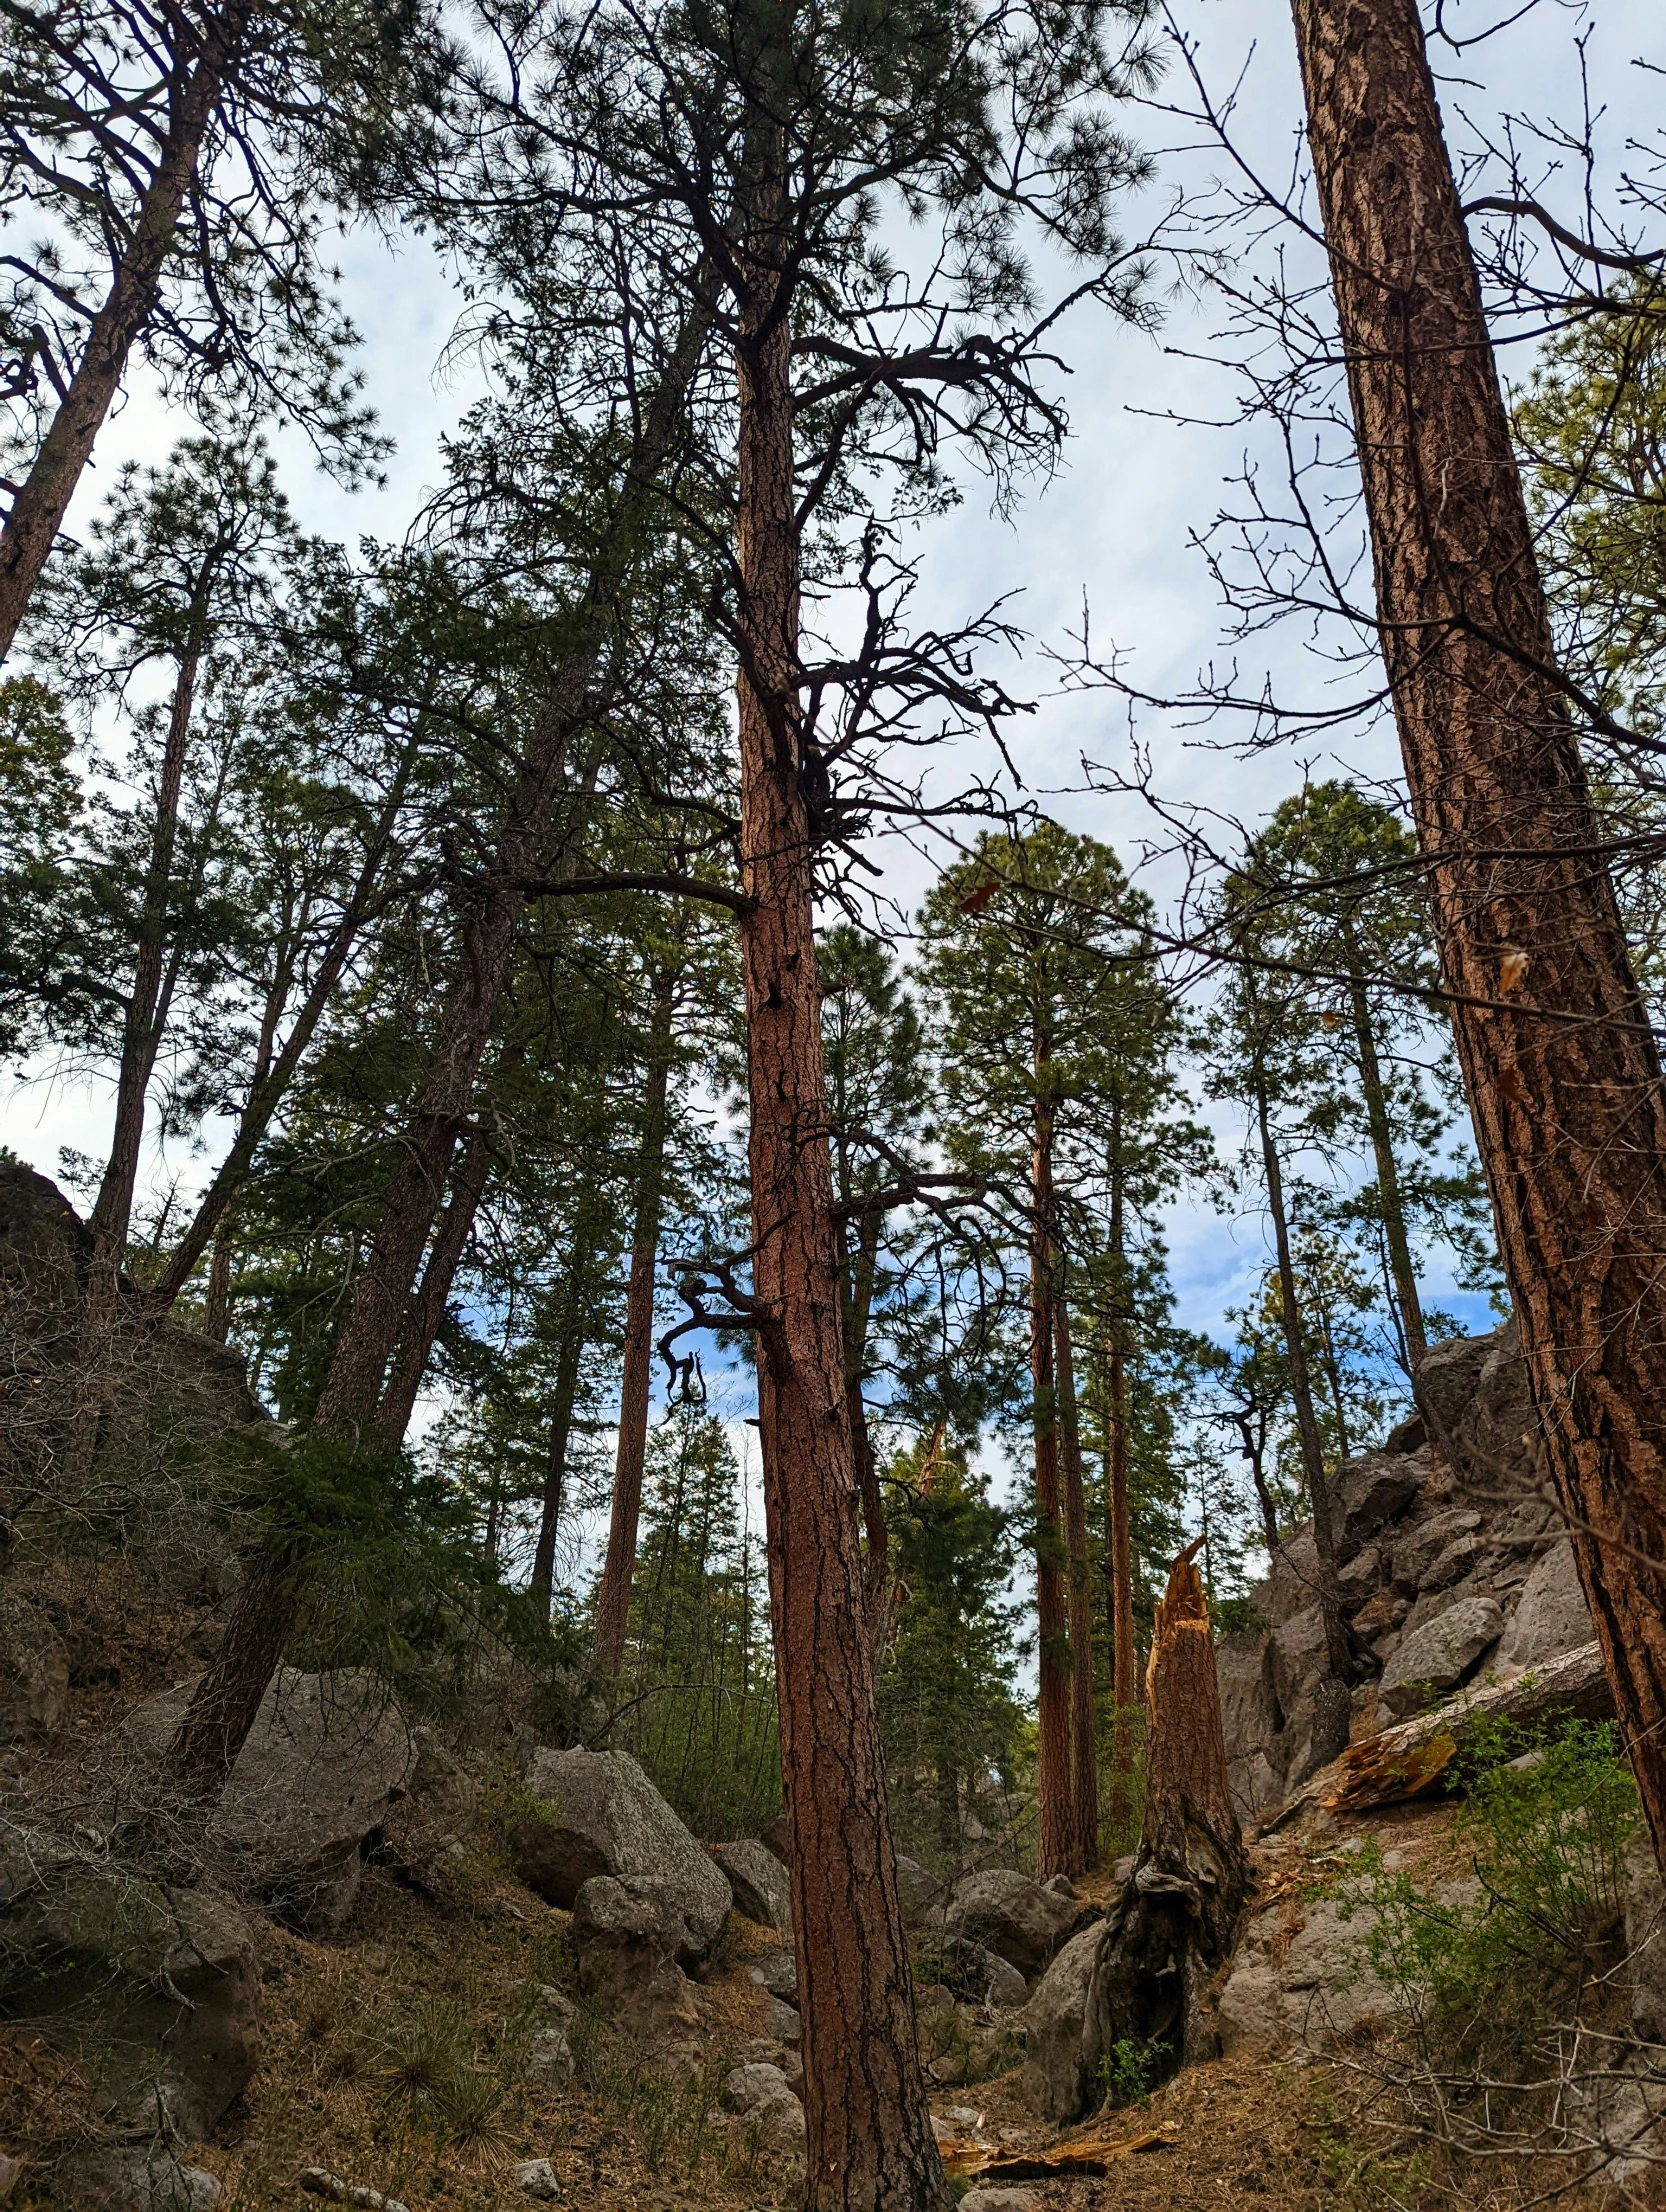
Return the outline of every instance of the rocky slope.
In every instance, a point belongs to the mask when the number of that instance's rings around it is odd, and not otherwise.
[[[1512,1323],[1484,1337],[1454,1339],[1431,1350],[1422,1369],[1422,1388],[1443,1442],[1430,1440],[1419,1417],[1340,1469],[1341,1589],[1360,1676],[1354,1695],[1356,1741],[1480,1678],[1508,1678],[1591,1641],[1593,1631],[1551,1492],[1542,1444]],[[1310,1525],[1288,1540],[1270,1574],[1251,1594],[1264,1627],[1221,1637],[1216,1655],[1234,1791],[1247,1825],[1263,1822],[1283,1804],[1310,1767],[1314,1692],[1323,1670],[1324,1640],[1316,1592],[1317,1562]]]

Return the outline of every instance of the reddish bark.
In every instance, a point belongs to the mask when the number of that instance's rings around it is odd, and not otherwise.
[[[783,1779],[802,2021],[808,2212],[934,2212],[951,2202],[931,2131],[914,2031],[910,1971],[883,1783],[837,1275],[837,1252],[798,687],[799,562],[788,304],[782,290],[785,150],[776,126],[755,116],[748,151],[753,193],[737,354],[740,413],[738,466],[739,688],[743,886],[754,902],[741,923],[746,1000],[755,1321],[758,1329],[758,1390]]]
[[[1374,558],[1381,637],[1421,845],[1432,868],[1435,921],[1460,1056],[1532,1387],[1657,1854],[1666,1857],[1666,1561],[1666,1325],[1659,1257],[1666,1234],[1666,1108],[1659,1060],[1627,951],[1554,648],[1508,423],[1414,0],[1301,0],[1294,10],[1313,157],[1342,332]]]
[[[656,1269],[662,1205],[669,1072],[675,978],[667,968],[656,975],[627,1299],[618,1438],[608,1543],[596,1603],[594,1670],[601,1682],[616,1680],[622,1665],[639,1527],[651,1386]]]
[[[1030,1345],[1035,1465],[1038,1651],[1038,1723],[1037,1740],[1038,1866],[1042,1879],[1072,1872],[1077,1842],[1073,1810],[1068,1630],[1062,1566],[1068,1556],[1061,1521],[1061,1478],[1055,1354],[1056,1253],[1053,1236],[1053,1111],[1045,1089],[1049,1049],[1044,1035],[1038,1034],[1035,1047],[1036,1091],[1032,1153],[1032,1214],[1030,1271]]]
[[[99,432],[122,381],[131,351],[156,311],[164,269],[198,165],[202,145],[237,44],[252,11],[252,0],[230,0],[206,21],[194,65],[178,72],[170,86],[158,157],[108,294],[89,322],[81,359],[0,532],[0,661],[9,652]],[[177,28],[184,19],[175,11],[168,20]]]
[[[1060,1296],[1055,1315],[1055,1350],[1061,1456],[1063,1524],[1068,1557],[1066,1602],[1070,1656],[1071,1752],[1071,1802],[1074,1836],[1070,1874],[1088,1872],[1099,1860],[1097,1727],[1093,1689],[1092,1610],[1083,1466],[1078,1419],[1068,1301]]]

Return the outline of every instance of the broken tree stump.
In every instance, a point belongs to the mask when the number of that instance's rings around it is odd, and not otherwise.
[[[1248,1859],[1229,1784],[1211,1624],[1194,1544],[1177,1557],[1156,1613],[1147,1684],[1149,1714],[1145,1805],[1141,1836],[1131,1877],[1109,1912],[1088,1993],[1083,2047],[1089,2078],[1119,2043],[1149,2052],[1149,2078],[1166,2078],[1186,2062],[1216,2053],[1196,2048],[1203,1998],[1227,1955],[1249,1885]]]

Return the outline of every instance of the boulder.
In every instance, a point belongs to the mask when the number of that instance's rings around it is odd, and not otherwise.
[[[1343,1556],[1357,1553],[1386,1523],[1405,1510],[1418,1495],[1425,1471],[1421,1460],[1385,1450],[1367,1452],[1338,1469],[1335,1495],[1341,1510],[1339,1541]]]
[[[232,1901],[205,1890],[170,1888],[112,1868],[62,1838],[0,1824],[0,2017],[25,2017],[86,2055],[97,2110],[119,2124],[154,2128],[159,2120],[182,2141],[204,2138],[253,2074],[260,2044],[260,1988],[252,1930]]]
[[[1493,1598],[1477,1595],[1466,1598],[1405,1636],[1386,1666],[1378,1688],[1380,1705],[1398,1719],[1422,1709],[1440,1694],[1457,1686],[1499,1637],[1504,1625],[1502,1610]]]
[[[1501,1670],[1524,1670],[1541,1665],[1591,1641],[1595,1631],[1577,1572],[1571,1541],[1564,1536],[1538,1559],[1526,1581],[1496,1656]]]
[[[966,1877],[954,1887],[944,1914],[944,1934],[973,1942],[1003,1958],[1027,1978],[1041,1971],[1084,1920],[1084,1908],[1072,1897],[1056,1896],[1016,1870],[993,1868]]]
[[[970,2189],[959,2201],[958,2212],[1040,2212],[1041,2199],[1033,2192],[1016,2186],[987,2186]]]
[[[1314,1604],[1319,1572],[1317,1550],[1310,1525],[1305,1525],[1280,1544],[1266,1579],[1254,1586],[1250,1595],[1260,1616],[1275,1628]]]
[[[735,1910],[756,1923],[773,1928],[790,1939],[792,1932],[790,1888],[786,1869],[761,1841],[754,1839],[719,1845],[713,1856],[730,1883]]]
[[[917,1861],[899,1853],[896,1859],[897,1877],[905,1924],[909,1927],[916,1928],[924,1925],[933,1907],[942,1899],[943,1887],[939,1879]]]
[[[1399,1537],[1392,1550],[1392,1574],[1395,1584],[1409,1596],[1439,1585],[1429,1579],[1435,1561],[1454,1539],[1478,1529],[1481,1517],[1471,1509],[1450,1506],[1410,1525]]]
[[[574,1904],[570,1932],[577,1952],[579,1985],[585,1995],[595,1997],[607,2008],[614,2024],[644,2043],[660,2045],[687,2035],[700,2023],[705,2007],[677,1961],[678,1933],[686,1927],[674,1903],[643,1878],[627,1882],[600,1875],[582,1885]]]
[[[1641,1823],[1628,1844],[1624,1868],[1625,1899],[1626,1969],[1631,1991],[1631,2023],[1634,2034],[1644,2043],[1666,2045],[1666,1892],[1646,1830]]]
[[[514,2179],[517,2186],[524,2194],[538,2201],[554,2201],[560,2197],[561,2191],[559,2179],[550,2160],[545,2157],[518,2163],[514,2169]]]
[[[653,1886],[640,1894],[654,1898],[657,1910],[678,1930],[675,1955],[689,1964],[704,1962],[721,1936],[731,1905],[730,1882],[688,1831],[636,1761],[627,1754],[542,1750],[536,1753],[525,1780],[525,1812],[511,1824],[510,1843],[521,1878],[550,1903],[571,1909],[593,1878]]]
[[[183,2163],[171,2145],[160,2141],[152,2145],[119,2147],[87,2153],[71,2161],[69,2177],[75,2205],[83,2212],[212,2212],[222,2201],[222,2184],[209,2171]]]
[[[789,2046],[798,2044],[801,2034],[801,2017],[796,2007],[772,1996],[766,1999],[763,2016],[763,2024],[766,2035],[776,2042]]]
[[[955,1998],[972,2004],[1012,2010],[1025,2004],[1028,1992],[1024,1975],[1006,1959],[970,1939],[952,1936],[941,1939],[931,1950],[931,1963],[941,1985]]]
[[[1280,1904],[1251,1918],[1234,1949],[1232,1965],[1217,2001],[1216,2020],[1223,2057],[1272,2057],[1302,2050],[1315,2051],[1359,2028],[1387,2019],[1393,2010],[1389,1992],[1364,1963],[1363,1948],[1369,1925],[1363,1911],[1346,1920],[1340,1903],[1323,1899],[1300,1909]]]
[[[774,2064],[759,2062],[737,2064],[725,2079],[720,2101],[724,2109],[735,2114],[751,2113],[761,2106],[794,2094],[785,2073]]]
[[[795,2002],[797,1994],[797,1968],[795,1955],[789,1952],[778,1952],[746,1960],[746,1970],[749,1977],[773,1996],[787,2002]]]
[[[61,1733],[67,1713],[70,1666],[68,1649],[41,1607],[0,1585],[0,1748],[19,1743],[49,1743]]]
[[[224,1855],[233,1876],[292,1924],[312,1933],[329,1933],[346,1921],[360,1885],[363,1847],[403,1796],[418,1761],[414,1735],[376,1676],[366,1669],[307,1675],[282,1667],[269,1687],[206,1833],[209,1851]],[[123,1724],[130,1740],[149,1756],[160,1760],[183,1718],[196,1685],[187,1682],[138,1706]]]
[[[1071,1938],[1055,1957],[1025,2007],[1018,2024],[1024,2029],[1026,2053],[1025,2082],[1030,2099],[1047,2119],[1065,2124],[1082,2116],[1088,2093],[1085,2029],[1090,1989],[1104,1931],[1094,1924]]]

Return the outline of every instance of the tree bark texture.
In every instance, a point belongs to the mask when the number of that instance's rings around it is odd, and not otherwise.
[[[1249,1884],[1248,1860],[1228,1781],[1224,1734],[1207,1599],[1194,1559],[1201,1538],[1177,1558],[1156,1613],[1147,1679],[1148,1723],[1144,1819],[1133,1874],[1111,1906],[1089,1987],[1084,2046],[1089,2068],[1123,2040],[1155,2047],[1165,2073],[1215,2053],[1198,2047],[1197,2018],[1208,1986],[1228,1954]]]
[[[1322,1611],[1329,1673],[1316,1685],[1312,1765],[1326,1764],[1347,1745],[1352,1705],[1348,1685],[1351,1657],[1337,1583],[1337,1547],[1330,1490],[1315,1413],[1303,1323],[1294,1270],[1277,1141],[1272,1131],[1264,1074],[1258,1062],[1255,1072],[1257,1118],[1270,1216],[1273,1222],[1282,1321],[1303,1464],[1308,1485],[1318,1566],[1318,1601]]]
[[[1381,636],[1419,837],[1432,871],[1436,928],[1460,1056],[1535,1401],[1657,1854],[1666,1860],[1666,1339],[1659,1254],[1666,1239],[1666,1110],[1660,1064],[1629,958],[1555,653],[1506,414],[1414,0],[1298,0],[1294,12],[1315,170],[1344,345],[1373,553]]]
[[[785,148],[772,121],[752,122],[754,191],[737,349],[739,420],[737,557],[743,887],[753,902],[741,922],[747,1027],[754,1323],[780,1742],[803,2034],[807,2207],[818,2212],[945,2212],[951,2198],[932,2136],[914,2030],[910,1968],[884,1791],[838,1288],[834,1207],[799,701],[799,566],[788,306],[783,290]]]
[[[1065,1584],[1068,1554],[1062,1522],[1055,1319],[1057,1256],[1054,1236],[1053,1111],[1045,1089],[1050,1046],[1040,1031],[1035,1042],[1036,1089],[1032,1151],[1030,1286],[1030,1357],[1033,1412],[1038,1651],[1037,1791],[1038,1801],[1038,1873],[1042,1880],[1073,1871],[1076,1837],[1072,1798],[1070,1663]]]
[[[1074,1837],[1070,1874],[1086,1873],[1097,1864],[1099,1851],[1098,1767],[1092,1655],[1092,1607],[1085,1492],[1068,1299],[1061,1294],[1055,1311],[1055,1358],[1060,1440],[1061,1496],[1068,1563],[1066,1601],[1070,1653],[1071,1757],[1071,1803]]]
[[[1108,1606],[1112,1651],[1113,1732],[1109,1818],[1118,1846],[1127,1833],[1134,1813],[1135,1714],[1139,1696],[1133,1600],[1129,1497],[1129,1428],[1126,1371],[1126,1340],[1128,1292],[1120,1103],[1113,1098],[1111,1111],[1110,1208],[1111,1308],[1106,1318],[1107,1343],[1105,1428]]]
[[[601,1682],[618,1679],[624,1652],[632,1578],[636,1559],[650,1399],[656,1272],[662,1207],[675,978],[669,969],[661,969],[655,980],[627,1301],[619,1425],[609,1535],[596,1604],[594,1671]]]
[[[167,116],[158,157],[108,294],[89,322],[83,353],[25,480],[15,496],[0,539],[0,662],[8,655],[98,435],[122,381],[131,352],[157,309],[163,270],[197,171],[202,145],[236,47],[252,10],[252,0],[232,0],[207,20],[194,65],[178,71],[169,88]]]

